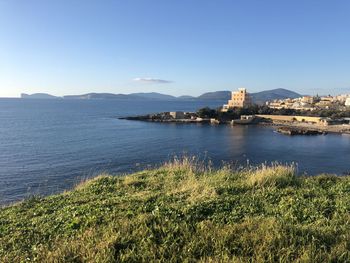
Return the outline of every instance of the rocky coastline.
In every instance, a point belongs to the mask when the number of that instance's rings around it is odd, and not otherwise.
[[[290,122],[282,121],[284,122],[273,121],[262,118],[257,118],[253,116],[241,116],[241,119],[227,120],[223,120],[212,118],[201,118],[197,113],[189,112],[163,112],[159,113],[125,117],[121,117],[118,119],[126,120],[152,122],[167,123],[190,124],[206,124],[219,125],[223,124],[230,125],[250,125],[273,126],[277,132],[286,135],[294,136],[295,135],[325,135],[329,133],[346,134],[350,134],[350,125],[328,125],[324,126],[305,122]]]
[[[282,134],[287,135],[292,135],[290,136],[299,135],[326,135],[327,133],[328,132],[312,129],[306,129],[302,128],[290,127],[285,126],[283,127],[278,127],[276,131]]]

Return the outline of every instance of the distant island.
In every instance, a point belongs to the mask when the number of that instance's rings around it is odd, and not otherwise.
[[[230,99],[231,95],[231,91],[216,91],[214,92],[208,92],[196,97],[192,96],[183,95],[178,97],[170,95],[153,92],[145,93],[118,94],[108,93],[90,93],[79,95],[68,95],[61,97],[54,96],[49,94],[43,93],[28,94],[22,93],[21,96],[22,99],[89,99],[116,99],[139,100],[152,100],[175,101],[216,100],[221,101],[226,101]],[[291,98],[297,98],[303,96],[295,92],[285,89],[279,88],[281,89],[275,89],[263,91],[255,93],[251,93],[252,100],[257,104],[263,104],[267,101],[271,100]]]
[[[22,99],[57,99],[61,97],[57,97],[46,93],[40,93],[30,94],[22,93],[21,96]]]

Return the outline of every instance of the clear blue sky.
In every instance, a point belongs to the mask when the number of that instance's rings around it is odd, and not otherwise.
[[[0,0],[0,96],[18,96],[22,92],[45,92],[57,95],[97,92],[127,93],[145,91],[153,91],[177,95],[198,95],[204,92],[219,90],[232,90],[242,86],[253,92],[276,88],[286,88],[305,94],[327,94],[350,93],[350,0],[243,0],[239,1],[229,0],[115,0],[111,1],[67,0]]]

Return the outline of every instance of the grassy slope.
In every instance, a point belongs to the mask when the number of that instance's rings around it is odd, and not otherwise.
[[[154,261],[171,262],[196,261],[209,262],[213,261],[246,262],[251,259],[255,262],[279,261],[284,262],[296,261],[307,262],[350,262],[350,177],[319,176],[311,178],[296,178],[291,167],[261,168],[257,170],[233,171],[228,169],[214,170],[201,168],[184,159],[182,162],[168,164],[161,168],[122,177],[101,176],[79,186],[73,191],[45,198],[33,198],[22,203],[0,210],[0,262],[34,261],[47,262],[103,262],[124,261],[131,262]]]

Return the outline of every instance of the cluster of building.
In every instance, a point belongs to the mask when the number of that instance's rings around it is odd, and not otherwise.
[[[345,95],[331,96],[305,96],[298,98],[294,98],[280,99],[266,102],[267,106],[274,109],[285,109],[306,110],[327,109],[344,110],[350,107],[350,94],[343,94]],[[231,98],[228,103],[223,105],[222,110],[223,112],[227,111],[232,108],[240,108],[249,106],[253,104],[251,97],[245,88],[241,88],[236,91],[232,91]]]
[[[343,110],[350,109],[350,94],[344,94],[346,95],[332,96],[305,96],[298,98],[290,98],[270,101],[266,102],[267,106],[274,109],[280,109],[311,110],[326,109]],[[253,115],[245,116],[242,115],[240,120],[233,120],[232,123],[243,124],[250,123],[256,119],[268,119],[273,122],[284,123],[293,123],[297,122],[315,124],[325,126],[336,124],[350,124],[350,118],[343,118],[335,120],[328,118],[320,117],[298,116],[272,115]],[[252,98],[244,87],[237,90],[239,91],[233,91],[230,100],[220,109],[226,113],[229,109],[236,108],[241,108],[249,106],[253,104]]]
[[[271,108],[278,109],[285,109],[306,110],[329,109],[341,110],[345,110],[346,108],[350,107],[350,94],[344,94],[346,95],[332,96],[305,96],[298,98],[291,99],[291,98],[276,100],[270,102],[266,102],[266,105]]]

